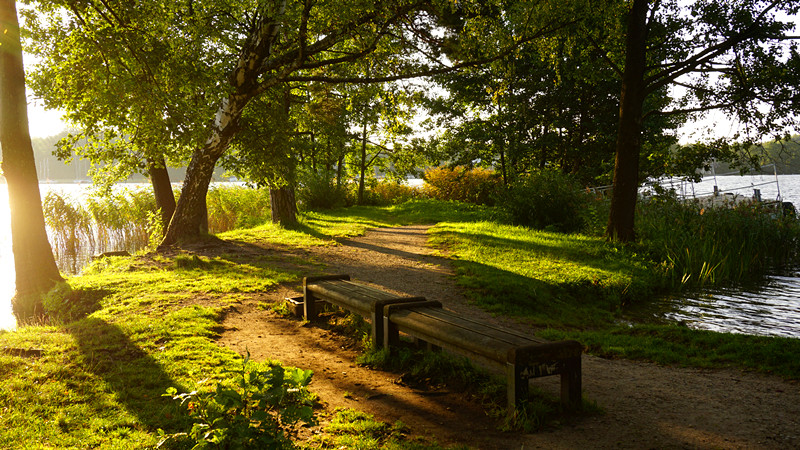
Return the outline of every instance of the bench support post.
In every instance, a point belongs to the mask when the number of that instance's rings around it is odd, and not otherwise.
[[[530,378],[559,374],[561,379],[561,403],[566,409],[580,410],[582,406],[581,363],[582,345],[575,341],[563,341],[516,348],[509,351],[508,358],[507,380],[508,386],[508,408],[509,414],[513,414],[520,401],[527,397],[529,390],[529,382]]]
[[[569,409],[577,411],[582,409],[582,383],[581,356],[569,358],[564,361],[564,369],[561,374],[561,404]]]
[[[304,318],[310,322],[315,319],[317,315],[316,306],[316,299],[313,294],[307,287],[309,283],[320,281],[335,280],[350,280],[350,276],[345,274],[341,275],[333,275],[321,276],[303,277]]]

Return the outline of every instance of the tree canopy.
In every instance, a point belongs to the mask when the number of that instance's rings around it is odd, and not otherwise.
[[[730,142],[707,142],[675,153],[675,128],[688,118],[714,109],[738,118],[744,126],[735,140],[754,142],[790,134],[797,127],[798,55],[790,17],[797,15],[800,1],[754,0],[692,1],[667,0],[535,1],[451,1],[447,0],[334,3],[311,0],[145,1],[134,4],[107,0],[32,0],[27,15],[29,50],[42,59],[31,79],[35,91],[83,127],[88,156],[129,168],[151,167],[152,161],[189,162],[183,191],[163,244],[170,244],[199,234],[205,194],[217,161],[262,184],[280,187],[294,183],[296,165],[306,161],[340,169],[347,159],[362,167],[391,148],[365,136],[383,120],[383,131],[403,129],[390,124],[391,101],[406,95],[391,88],[364,85],[430,75],[448,90],[448,97],[433,102],[433,113],[440,113],[447,131],[435,143],[453,163],[496,165],[506,178],[547,166],[576,174],[585,184],[615,184],[607,234],[622,241],[634,239],[633,220],[639,183],[647,176],[665,173],[667,166],[699,165],[712,156],[732,155]]]
[[[27,15],[32,52],[42,59],[33,78],[33,87],[51,105],[67,109],[68,117],[86,126],[86,133],[109,144],[121,136],[134,145],[112,156],[118,160],[154,153],[190,160],[182,193],[165,238],[165,245],[200,233],[201,212],[212,169],[242,128],[242,116],[254,99],[270,100],[283,84],[295,82],[376,82],[436,73],[475,63],[472,59],[455,57],[467,49],[487,60],[559,25],[545,17],[549,3],[526,2],[509,6],[500,2],[396,1],[386,2],[250,1],[126,2],[91,0],[79,3],[57,0],[31,1],[37,7]],[[381,75],[351,74],[338,68],[363,60],[373,61]],[[514,28],[504,26],[513,15]],[[443,49],[449,49],[449,61]]]

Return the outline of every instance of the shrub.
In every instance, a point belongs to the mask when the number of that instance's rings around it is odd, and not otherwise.
[[[420,194],[420,189],[398,182],[383,181],[378,183],[369,190],[371,203],[384,206],[400,204],[410,200],[419,198]]]
[[[306,390],[312,375],[312,371],[289,367],[284,367],[274,361],[261,364],[250,362],[249,355],[243,361],[240,369],[228,372],[233,377],[218,384],[215,390],[178,394],[176,388],[169,388],[165,395],[186,405],[190,417],[194,422],[189,432],[163,437],[162,444],[165,439],[187,436],[195,443],[194,449],[242,448],[267,449],[294,448],[288,434],[298,422],[313,423],[312,395]]]
[[[304,208],[312,210],[319,209],[330,209],[346,205],[347,201],[347,193],[345,188],[341,186],[337,186],[333,177],[326,173],[312,173],[302,179],[301,187],[298,191],[298,199]]]
[[[493,205],[501,184],[499,177],[491,170],[479,168],[468,169],[460,167],[453,168],[439,167],[425,171],[423,178],[425,182],[422,189],[423,194],[431,198],[448,201],[458,201],[488,205]]]
[[[538,229],[545,229],[563,232],[576,232],[581,230],[586,223],[590,198],[578,183],[569,175],[553,170],[544,170],[520,178],[509,186],[500,206],[506,211],[513,222],[517,224]]]

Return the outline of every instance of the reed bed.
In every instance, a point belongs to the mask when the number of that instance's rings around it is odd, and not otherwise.
[[[207,197],[209,228],[209,233],[218,233],[239,228],[248,228],[262,224],[270,219],[270,203],[269,190],[265,188],[254,189],[246,186],[234,185],[218,185],[210,187]]]
[[[681,202],[672,198],[654,198],[642,203],[637,218],[637,228],[640,240],[656,262],[661,260],[660,267],[673,287],[735,283],[757,279],[769,271],[777,270],[797,263],[800,252],[800,222],[792,215],[785,216],[758,203],[745,204],[732,208],[704,208],[693,202]]]
[[[116,250],[136,251],[158,242],[162,231],[154,197],[149,188],[142,187],[134,189],[121,189],[108,194],[94,193],[80,199],[54,191],[47,194],[43,202],[44,213],[54,253],[62,269],[73,273],[78,272],[82,264],[92,253]],[[269,192],[265,189],[254,189],[243,186],[214,186],[208,191],[209,232],[215,233],[258,225],[269,219]]]
[[[57,259],[70,258],[76,258],[87,246],[93,249],[96,243],[90,213],[67,195],[52,191],[47,193],[43,201],[43,209],[50,236],[53,251]]]
[[[131,190],[125,189],[103,196],[91,196],[87,199],[86,206],[93,219],[98,245],[98,251],[104,251],[120,249],[141,249],[148,245],[150,235],[149,222],[149,217],[157,210],[153,194],[143,188]]]

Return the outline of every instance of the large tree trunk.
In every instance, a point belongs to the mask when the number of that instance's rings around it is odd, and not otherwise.
[[[634,0],[629,17],[626,45],[626,57],[620,104],[620,113],[616,151],[612,201],[607,230],[607,237],[626,243],[635,240],[635,232],[634,228],[636,203],[638,194],[639,168],[639,158],[641,147],[643,108],[645,97],[645,85],[644,78],[646,63],[647,20],[648,0]]]
[[[277,223],[284,226],[297,224],[296,212],[297,212],[294,190],[291,186],[286,186],[279,188],[270,188],[270,198],[271,218],[273,223]]]
[[[184,184],[171,221],[159,248],[163,248],[167,246],[196,239],[201,235],[207,232],[207,219],[206,198],[213,171],[217,161],[229,144],[230,137],[223,145],[221,140],[215,143],[208,144],[194,153],[188,167]]]
[[[47,238],[33,151],[29,134],[23,65],[15,0],[0,0],[0,26],[2,30],[0,37],[0,144],[2,148],[2,170],[7,182],[11,220],[12,245],[16,274],[16,293],[12,303],[14,313],[19,323],[25,323],[42,314],[41,295],[62,279],[57,267]]]
[[[166,230],[173,215],[176,207],[176,203],[166,165],[163,156],[157,160],[153,159],[147,159],[148,171],[153,189],[157,207],[159,208],[163,227]]]

